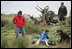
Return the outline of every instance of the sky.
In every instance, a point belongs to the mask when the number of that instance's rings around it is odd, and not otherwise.
[[[58,12],[58,10],[61,4],[61,2],[64,2],[64,4],[67,8],[68,14],[67,15],[68,17],[71,10],[71,1],[1,1],[1,13],[7,14],[11,14],[18,13],[19,9],[20,10],[24,13],[22,14],[29,14],[35,16],[33,17],[37,17],[42,14],[34,7],[38,6],[42,8],[46,7],[44,6],[49,6],[49,10],[51,10],[55,12],[56,15]]]

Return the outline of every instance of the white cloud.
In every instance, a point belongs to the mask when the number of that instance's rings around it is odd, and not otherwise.
[[[39,7],[43,8],[48,5],[49,6],[49,10],[53,10],[57,15],[58,11],[58,10],[60,6],[61,2],[65,2],[64,3],[67,8],[68,12],[67,16],[68,16],[71,9],[71,1],[1,1],[1,13],[5,13],[8,14],[12,13],[16,13],[20,10],[22,10],[24,15],[24,12],[26,14],[30,14],[31,15],[38,16],[42,14],[38,11],[37,10],[36,8],[35,10],[36,5],[41,6]]]

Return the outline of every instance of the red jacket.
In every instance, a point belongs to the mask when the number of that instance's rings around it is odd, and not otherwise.
[[[20,17],[18,15],[14,17],[12,21],[13,21],[13,23],[17,25],[17,27],[21,28],[22,27],[25,25],[25,19],[23,15]]]

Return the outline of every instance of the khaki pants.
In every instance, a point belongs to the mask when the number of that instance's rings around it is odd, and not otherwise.
[[[44,39],[46,46],[49,46],[48,43],[49,40],[47,38],[45,41]],[[41,40],[39,38],[35,44],[36,45],[38,45],[39,44]]]

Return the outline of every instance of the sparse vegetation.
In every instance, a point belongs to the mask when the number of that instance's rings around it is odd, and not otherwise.
[[[1,48],[71,48],[71,44],[63,43],[61,43],[61,44],[56,41],[61,38],[60,37],[58,34],[51,35],[58,29],[64,29],[63,30],[67,32],[67,34],[71,36],[71,27],[65,27],[65,26],[64,24],[63,28],[60,27],[62,26],[52,26],[48,27],[50,26],[44,27],[43,26],[43,30],[44,28],[48,28],[50,32],[49,33],[49,37],[50,37],[52,41],[56,43],[56,46],[51,46],[47,47],[47,46],[41,44],[34,46],[35,45],[31,43],[34,41],[35,43],[37,41],[39,37],[42,32],[42,27],[40,25],[36,25],[32,22],[34,21],[28,21],[30,20],[26,18],[26,23],[25,27],[24,27],[26,32],[26,36],[25,37],[19,36],[19,37],[16,41],[15,36],[15,26],[12,21],[12,19],[14,16],[9,17],[11,16],[1,16]],[[69,17],[69,22],[71,22],[70,18]],[[69,23],[70,25],[72,24],[70,23]],[[7,18],[9,19],[6,19]],[[21,35],[21,34],[20,33],[20,35]],[[71,43],[71,42],[70,41],[70,43]]]

